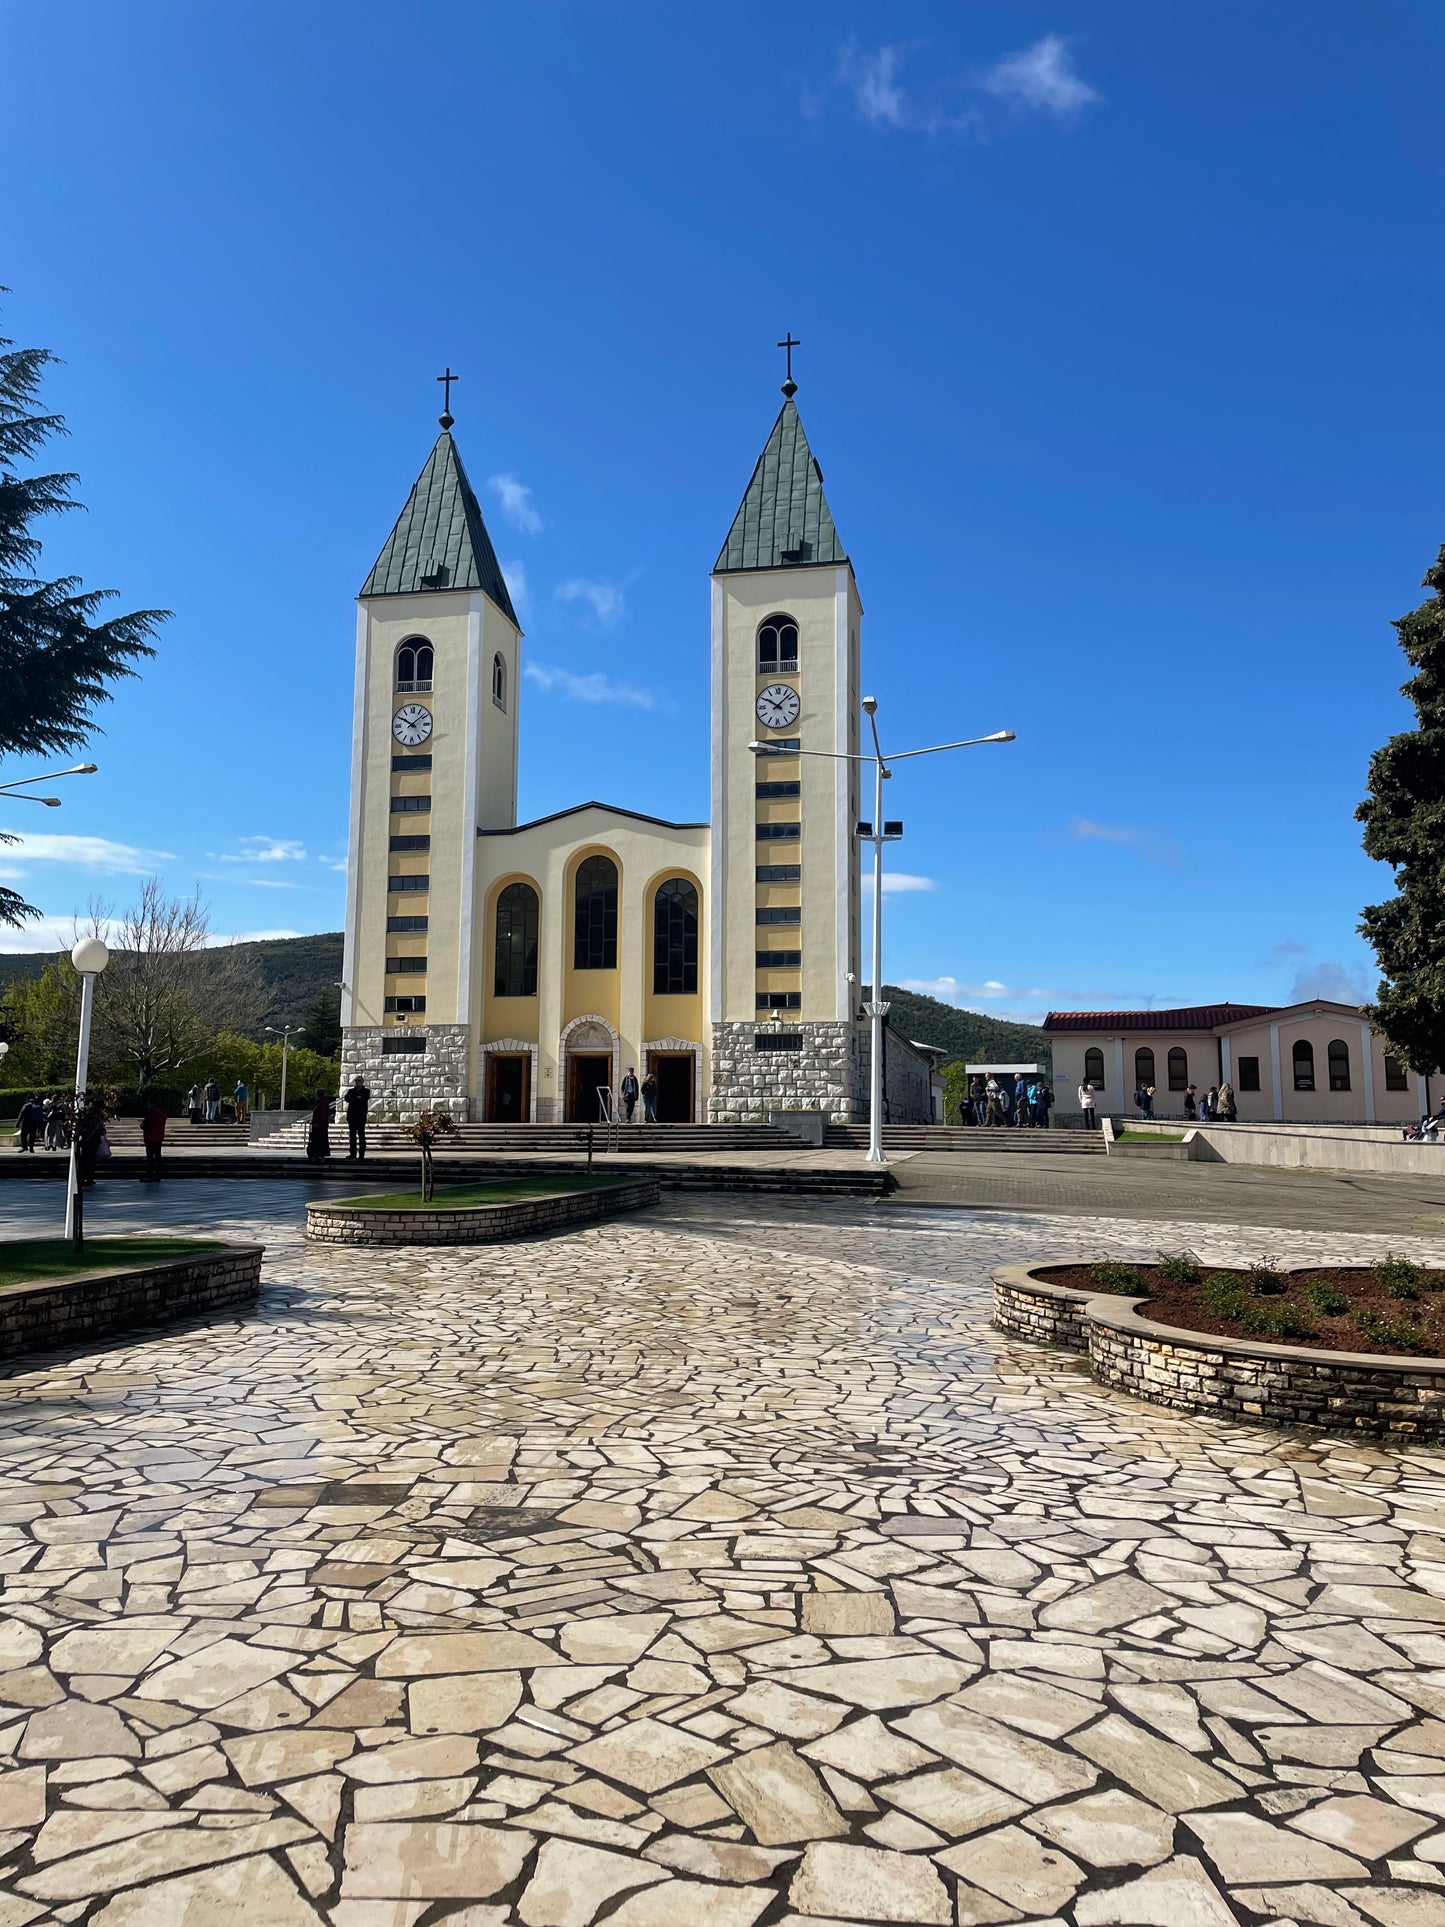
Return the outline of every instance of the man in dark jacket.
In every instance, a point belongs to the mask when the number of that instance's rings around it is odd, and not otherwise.
[[[634,1068],[629,1066],[620,1086],[620,1095],[624,1109],[625,1121],[630,1124],[633,1120],[634,1112],[640,1089]]]
[[[349,1149],[347,1155],[348,1161],[364,1161],[366,1153],[366,1127],[371,1093],[359,1075],[343,1096],[348,1130]]]
[[[37,1135],[43,1114],[40,1105],[34,1095],[29,1095],[22,1106],[17,1120],[19,1136],[19,1151],[35,1153]]]

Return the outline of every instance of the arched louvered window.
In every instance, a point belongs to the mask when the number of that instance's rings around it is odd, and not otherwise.
[[[1145,1088],[1155,1085],[1155,1063],[1153,1050],[1145,1047],[1135,1050],[1135,1080],[1137,1088]]]
[[[1084,1079],[1097,1091],[1105,1088],[1104,1065],[1104,1055],[1101,1049],[1091,1048],[1085,1051],[1084,1062]]]
[[[498,707],[506,709],[506,664],[501,654],[497,653],[494,657],[492,669],[492,699]]]
[[[1183,1048],[1175,1047],[1169,1050],[1167,1059],[1168,1071],[1168,1087],[1170,1091],[1184,1091],[1189,1083],[1187,1053]]]
[[[1344,1040],[1337,1039],[1330,1042],[1327,1050],[1329,1085],[1330,1091],[1347,1092],[1351,1089],[1350,1056],[1348,1045]]]
[[[615,969],[617,965],[618,874],[616,864],[607,856],[597,855],[584,859],[576,872],[574,906],[574,967],[578,969]]]
[[[413,637],[401,645],[396,654],[396,691],[401,692],[426,691],[432,689],[434,656],[432,645],[423,638]]]
[[[1294,1044],[1292,1054],[1294,1088],[1296,1092],[1312,1092],[1316,1089],[1313,1047],[1308,1040],[1302,1039]]]
[[[698,952],[699,910],[697,889],[685,878],[671,878],[660,885],[654,898],[654,993],[661,995],[693,995],[698,990]]]
[[[505,887],[499,894],[496,907],[494,995],[498,997],[530,997],[537,995],[537,966],[539,931],[539,900],[537,892],[529,883],[517,882]]]
[[[796,672],[798,665],[798,628],[794,619],[784,614],[777,614],[769,617],[760,627],[758,633],[758,674],[765,675],[786,672]]]

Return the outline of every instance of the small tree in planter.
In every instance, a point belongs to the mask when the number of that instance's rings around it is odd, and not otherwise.
[[[422,1176],[421,1197],[423,1203],[429,1202],[433,1196],[434,1182],[433,1150],[437,1140],[455,1133],[455,1124],[450,1114],[444,1111],[428,1110],[421,1113],[413,1124],[408,1127],[409,1134],[420,1146],[422,1157]]]

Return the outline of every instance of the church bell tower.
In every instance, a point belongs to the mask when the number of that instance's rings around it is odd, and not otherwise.
[[[712,801],[711,1116],[714,1121],[755,1118],[781,1107],[820,1109],[843,1121],[863,1114],[856,1010],[859,989],[859,874],[853,832],[858,812],[858,752],[861,606],[851,564],[839,537],[794,399],[790,341],[784,400],[712,572]]]
[[[475,904],[478,832],[516,824],[520,631],[508,589],[455,442],[449,405],[440,418],[441,432],[380,555],[360,591],[357,615],[349,850],[342,1007],[344,1084],[360,1074],[373,1093],[373,1114],[407,1118],[428,1107],[447,1108],[459,1122],[469,1116],[482,990]]]

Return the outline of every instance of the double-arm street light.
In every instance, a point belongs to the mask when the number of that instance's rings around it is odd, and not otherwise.
[[[267,1034],[280,1035],[282,1044],[282,1054],[280,1108],[283,1115],[286,1107],[287,1067],[290,1036],[305,1026],[287,1024],[281,1027],[266,1025]]]
[[[59,807],[62,799],[52,796],[33,796],[23,793],[28,785],[56,780],[75,775],[97,773],[98,766],[92,763],[84,763],[67,769],[12,781],[0,782],[0,799],[34,801],[47,807]]]
[[[889,765],[908,758],[979,745],[1015,741],[1015,732],[1007,729],[977,738],[919,748],[884,757],[876,725],[877,699],[866,696],[861,704],[870,721],[874,746],[873,754],[784,748],[756,740],[748,745],[754,755],[810,755],[874,765],[875,808],[872,822],[856,824],[857,840],[874,844],[874,881],[871,996],[864,1008],[871,1020],[870,1075],[870,1137],[867,1162],[886,1163],[882,1144],[884,1071],[883,1050],[883,1021],[890,1007],[882,998],[882,953],[883,843],[900,839],[904,831],[901,821],[883,821],[882,784],[893,775]]]

